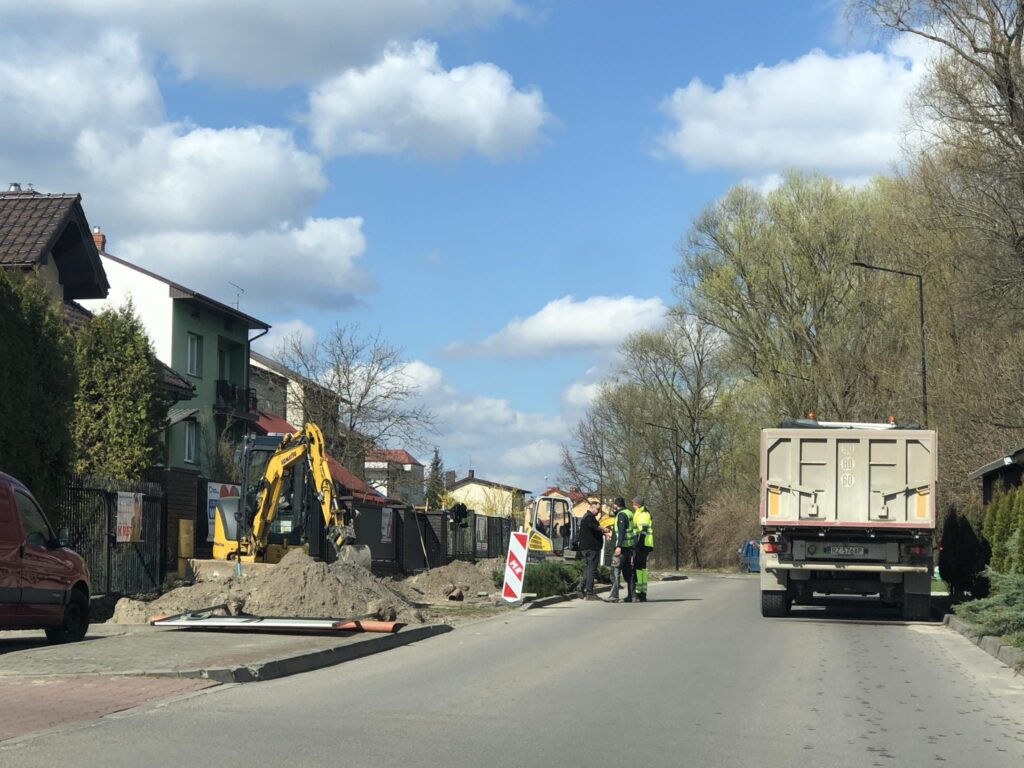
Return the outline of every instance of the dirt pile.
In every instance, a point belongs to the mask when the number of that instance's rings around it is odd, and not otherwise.
[[[503,559],[483,559],[474,564],[463,561],[454,561],[450,564],[432,569],[411,577],[394,581],[393,586],[414,602],[435,603],[446,601],[451,587],[460,588],[466,599],[476,599],[480,593],[494,594],[498,591],[492,577],[492,571],[504,569]]]
[[[420,615],[405,597],[365,569],[353,564],[338,562],[329,565],[314,560],[301,550],[292,550],[275,567],[238,577],[234,576],[218,581],[203,582],[173,590],[152,601],[147,602],[124,598],[116,604],[112,622],[124,624],[148,623],[149,617],[155,615],[170,615],[225,604],[232,615],[243,613],[257,616],[347,618],[372,615],[385,620],[420,623]]]

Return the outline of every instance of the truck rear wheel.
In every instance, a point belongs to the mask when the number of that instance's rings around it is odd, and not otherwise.
[[[912,594],[905,594],[903,599],[902,608],[902,619],[909,621],[922,621],[927,620],[930,616],[931,602],[930,595]]]
[[[772,591],[761,591],[761,613],[763,617],[784,617],[789,613],[790,605],[790,600],[789,596],[786,592]]]

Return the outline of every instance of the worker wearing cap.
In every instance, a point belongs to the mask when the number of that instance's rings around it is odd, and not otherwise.
[[[636,534],[633,524],[633,512],[627,507],[624,499],[620,497],[615,499],[616,515],[615,521],[612,531],[612,545],[614,549],[614,554],[612,570],[612,588],[608,599],[613,602],[619,602],[619,573],[625,579],[627,590],[627,596],[623,602],[634,602],[635,588],[635,576],[633,566],[634,549],[636,541]]]
[[[636,599],[640,602],[647,602],[648,582],[647,557],[654,547],[654,539],[651,514],[645,507],[643,497],[637,496],[632,501],[633,509],[633,526],[636,532],[636,543],[634,551],[634,565],[636,584]]]

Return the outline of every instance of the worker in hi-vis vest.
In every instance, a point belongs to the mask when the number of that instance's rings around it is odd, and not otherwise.
[[[644,498],[638,496],[631,501],[634,509],[633,516],[633,526],[636,532],[636,543],[634,551],[634,567],[636,583],[636,599],[640,602],[647,602],[648,581],[647,559],[654,546],[654,538],[651,515],[644,505]]]
[[[613,557],[612,562],[612,588],[608,600],[614,602],[619,602],[619,573],[626,581],[627,593],[626,602],[634,602],[635,588],[635,577],[633,569],[633,555],[636,542],[636,532],[633,526],[633,512],[626,507],[625,500],[620,497],[615,499],[616,516],[612,532]]]

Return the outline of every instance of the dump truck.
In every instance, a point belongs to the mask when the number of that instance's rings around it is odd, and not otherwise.
[[[816,595],[878,595],[884,605],[900,605],[905,620],[921,620],[929,617],[935,523],[936,433],[916,425],[833,422],[800,419],[783,421],[778,428],[762,430],[760,443],[761,609],[763,617],[785,617],[793,604],[812,605]]]

